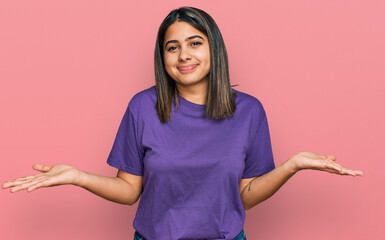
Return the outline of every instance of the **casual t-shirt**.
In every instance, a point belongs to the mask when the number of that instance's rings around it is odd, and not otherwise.
[[[240,196],[239,185],[242,178],[249,178],[262,175],[275,169],[266,114],[261,103],[257,98],[234,89],[231,90],[236,93],[236,110],[233,116],[221,119],[205,119],[204,114],[205,106],[191,102],[179,96],[180,101],[176,111],[173,100],[171,116],[167,123],[163,123],[159,120],[156,109],[156,91],[154,86],[135,94],[129,103],[119,128],[107,162],[112,166],[131,174],[143,176],[143,186],[140,200],[133,224],[134,228],[147,239],[154,240],[211,239],[231,239],[241,232],[245,219],[245,211]]]

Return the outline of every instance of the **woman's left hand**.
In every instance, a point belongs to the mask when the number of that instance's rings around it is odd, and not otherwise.
[[[359,176],[363,176],[363,172],[359,170],[355,170],[344,167],[336,163],[336,157],[333,155],[318,155],[314,153],[308,152],[300,152],[292,157],[288,160],[292,165],[295,171],[296,172],[300,170],[309,169],[324,171],[331,173],[342,175]]]

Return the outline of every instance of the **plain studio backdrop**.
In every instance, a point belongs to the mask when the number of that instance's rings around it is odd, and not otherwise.
[[[385,239],[384,181],[385,155],[384,141],[385,99],[385,2],[381,0],[323,1],[319,0],[271,1],[96,1],[90,0],[52,1],[0,0],[0,152],[1,156],[0,181],[38,173],[31,169],[34,162],[47,164],[66,163],[83,170],[111,176],[115,176],[117,170],[107,165],[106,161],[128,102],[134,94],[155,84],[153,61],[156,35],[159,25],[170,11],[181,6],[193,6],[207,11],[217,22],[225,41],[229,57],[231,83],[240,85],[234,88],[257,97],[263,103],[268,117],[275,163],[279,165],[298,152],[307,151],[323,154],[333,154],[343,166],[364,171],[365,177],[340,176],[309,170],[300,172],[287,182],[272,198],[247,211],[245,231],[249,240],[302,239],[326,240],[353,239]],[[115,204],[74,186],[61,186],[48,189],[39,189],[31,193],[21,192],[10,194],[8,190],[0,190],[0,238],[10,240],[39,239],[76,240],[132,239],[134,231],[132,225],[138,203],[132,206]]]

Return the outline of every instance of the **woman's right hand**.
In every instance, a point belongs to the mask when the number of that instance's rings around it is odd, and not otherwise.
[[[55,186],[67,184],[76,184],[80,177],[81,171],[71,166],[63,164],[51,165],[38,164],[34,164],[32,168],[43,173],[6,181],[2,187],[5,188],[10,188],[10,192],[15,192],[26,189],[30,192],[38,188]]]

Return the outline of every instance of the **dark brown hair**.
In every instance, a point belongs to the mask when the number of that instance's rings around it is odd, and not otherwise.
[[[235,100],[236,94],[232,92],[229,79],[228,60],[225,44],[219,29],[213,18],[208,14],[202,10],[192,7],[181,7],[170,12],[161,24],[158,31],[154,55],[157,101],[156,108],[161,122],[167,122],[170,117],[173,98],[175,101],[175,106],[177,110],[179,95],[175,82],[168,74],[165,69],[163,51],[164,37],[167,30],[170,25],[177,21],[182,21],[187,22],[207,36],[210,48],[210,67],[205,109],[205,117],[208,119],[218,119],[227,117],[231,117],[234,113],[236,108]]]

